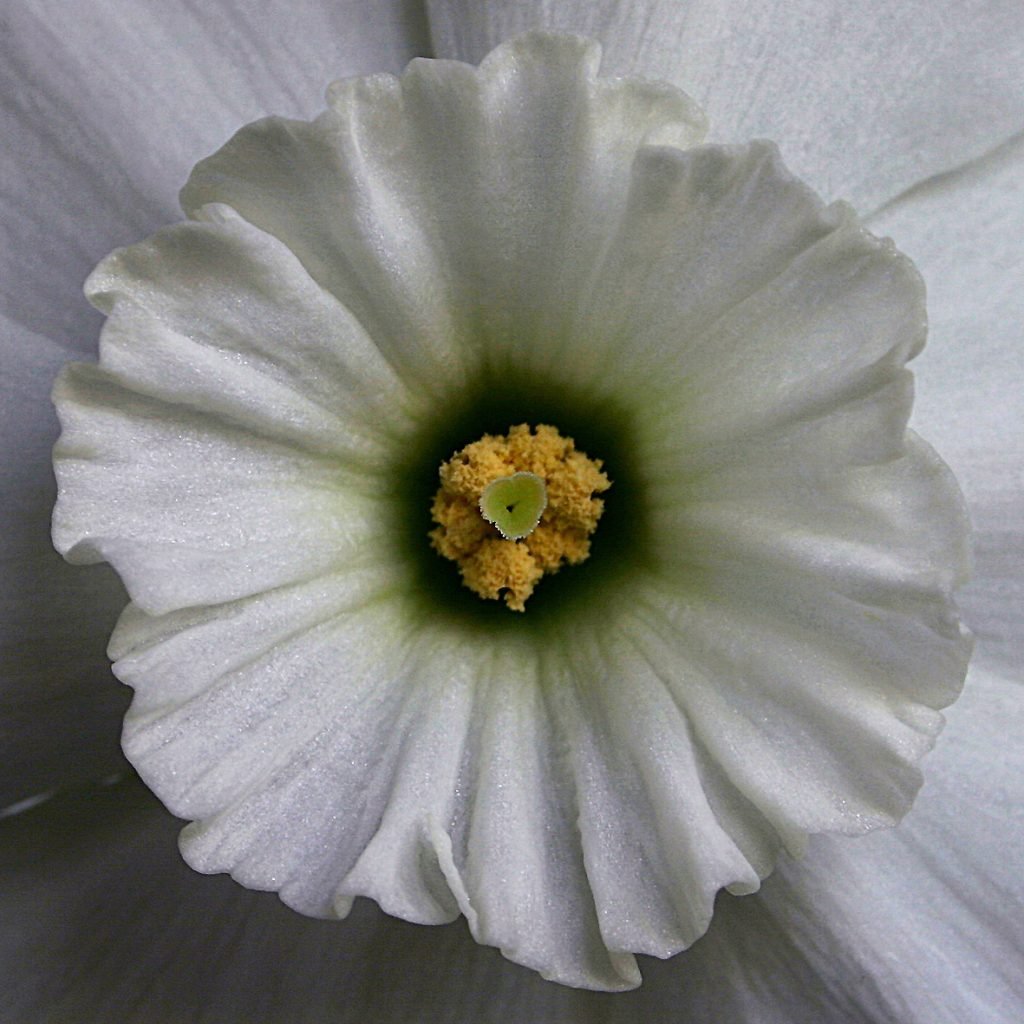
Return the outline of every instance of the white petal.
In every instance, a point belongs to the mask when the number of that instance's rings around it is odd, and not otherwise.
[[[388,525],[379,521],[378,482],[335,461],[299,451],[285,444],[242,430],[215,416],[142,396],[123,387],[112,374],[82,363],[67,367],[56,388],[64,431],[54,453],[61,494],[54,515],[54,543],[70,560],[85,563],[107,560],[117,569],[134,601],[151,612],[230,600],[315,576],[342,564],[375,559],[382,549],[374,537]]]
[[[965,619],[977,636],[977,659],[994,666],[1009,677],[1021,681],[1024,670],[1024,579],[1020,570],[1024,563],[1024,465],[1019,457],[1009,460],[994,472],[984,494],[975,494],[971,507],[974,536],[973,548],[975,576],[960,596]]]
[[[179,815],[200,819],[183,836],[184,855],[201,871],[229,871],[250,887],[278,889],[289,904],[317,916],[344,916],[352,901],[339,888],[376,828],[391,777],[400,769],[404,708],[417,697],[409,682],[416,666],[405,664],[408,632],[379,574],[347,573],[219,609],[184,613],[152,621],[128,612],[114,640],[115,672],[138,689],[139,697],[126,722],[125,748],[166,804]],[[260,645],[253,647],[253,629],[260,629]]]
[[[175,194],[192,164],[224,139],[240,120],[268,111],[299,112],[315,110],[326,81],[339,74],[399,68],[424,48],[424,24],[401,0],[362,6],[336,4],[287,12],[248,3],[140,6],[116,0],[79,5],[34,0],[5,11],[0,43],[0,132],[5,140],[0,159],[0,301],[4,307],[2,437],[7,458],[0,483],[4,513],[2,589],[4,724],[9,756],[5,782],[13,787],[0,802],[79,777],[101,774],[124,764],[115,742],[124,695],[110,677],[100,646],[124,600],[123,589],[104,568],[70,571],[52,552],[46,524],[54,496],[49,452],[58,428],[47,396],[57,369],[71,353],[93,351],[101,319],[80,296],[81,282],[100,256],[176,216]]]
[[[384,485],[376,468],[403,423],[408,396],[350,314],[312,281],[288,250],[227,211],[208,211],[215,225],[188,224],[164,230],[147,242],[115,253],[89,279],[90,296],[110,315],[101,344],[102,368],[70,367],[56,388],[64,429],[54,456],[62,493],[54,517],[54,542],[77,561],[111,560],[126,581],[133,598],[150,611],[229,600],[309,577],[369,551],[371,536],[387,528],[372,504]]]
[[[70,1019],[115,1019],[146,1024],[167,1012],[245,1021],[265,1015],[268,978],[287,1020],[313,1024],[339,1014],[414,1024],[422,1019],[549,1022],[595,1018],[606,1010],[609,997],[552,986],[469,941],[462,924],[426,929],[389,919],[358,903],[346,924],[314,922],[223,879],[198,879],[179,862],[172,837],[177,825],[129,784],[92,795],[62,798],[8,823],[1,864],[5,879],[0,942],[13,1020],[29,1022],[59,1011]],[[964,699],[950,714],[950,725],[930,759],[930,778],[917,807],[900,829],[849,842],[816,840],[805,860],[788,866],[753,897],[721,898],[709,934],[680,958],[645,963],[643,988],[614,996],[615,1010],[629,1020],[718,1019],[774,1024],[898,1020],[914,1024],[1015,1024],[1024,998],[1016,966],[1021,946],[1020,863],[1008,854],[1020,849],[1021,762],[1018,688],[973,674]]]
[[[920,384],[913,422],[935,440],[963,481],[968,495],[981,490],[988,477],[1020,450],[1019,439],[1024,423],[1024,395],[1014,379],[1024,335],[1021,315],[1024,269],[1020,240],[1024,227],[1024,137],[985,162],[913,192],[871,219],[872,230],[888,234],[915,260],[929,287],[929,346],[917,366]]]
[[[1024,11],[1018,3],[987,0],[916,0],[910,3],[794,3],[790,0],[698,0],[683,5],[676,0],[573,0],[553,5],[543,0],[427,0],[435,55],[477,61],[502,39],[536,28],[583,33],[602,41],[605,74],[639,74],[672,82],[692,95],[708,112],[714,140],[737,142],[763,136],[777,141],[792,169],[828,197],[847,198],[863,209],[873,209],[917,182],[982,154],[1018,132],[1024,116],[1024,49],[1021,45]]]
[[[950,723],[929,763],[928,779],[917,804],[900,828],[846,843],[821,836],[802,862],[785,865],[757,899],[762,907],[755,914],[786,929],[794,962],[806,961],[814,975],[824,980],[831,1005],[855,1004],[867,1019],[896,1019],[913,1024],[957,1024],[963,1020],[1011,1023],[1019,1018],[1024,1001],[1018,958],[1024,943],[1021,912],[1022,826],[1020,815],[1024,769],[1020,688],[983,672],[974,672],[959,704],[950,713]],[[800,1008],[801,994],[775,985],[776,965],[758,947],[757,924],[744,936],[740,914],[724,914],[721,934],[712,933],[714,946],[737,943],[748,959],[743,972],[757,974],[776,1005]],[[800,1012],[779,1019],[805,1019]]]
[[[951,590],[967,573],[966,522],[952,478],[932,451],[912,437],[903,456],[873,464],[853,447],[832,446],[826,432],[817,439],[833,455],[833,464],[767,458],[754,469],[741,462],[674,488],[652,517],[652,528],[661,541],[655,577],[636,595],[637,635],[647,636],[654,667],[678,697],[699,742],[732,783],[791,844],[795,833],[824,829],[852,832],[899,820],[920,784],[916,764],[942,726],[937,710],[957,697],[971,647],[952,612]],[[664,626],[651,630],[650,616],[664,616]]]
[[[608,947],[600,931],[597,907],[577,834],[570,824],[580,812],[580,794],[559,753],[569,738],[555,704],[559,699],[549,686],[560,678],[549,674],[542,653],[500,649],[480,650],[476,673],[479,679],[480,710],[469,779],[472,789],[463,819],[455,821],[453,858],[462,890],[463,911],[477,940],[498,946],[508,958],[538,970],[543,977],[579,987],[616,990],[638,986],[640,977],[632,952]]]
[[[5,752],[5,769],[0,787],[0,807],[60,784],[103,775],[124,766],[116,741],[125,697],[112,679],[102,646],[118,611],[124,602],[124,590],[105,566],[76,573],[53,551],[47,524],[55,493],[49,453],[59,427],[48,397],[53,376],[70,353],[0,317],[0,439],[5,454],[0,486],[3,529],[0,533],[0,706],[0,724]]]
[[[967,496],[975,529],[975,580],[962,595],[966,618],[979,637],[979,657],[996,661],[1001,671],[1017,676],[1024,661],[1024,585],[1020,579],[1024,539],[1024,389],[1020,385],[1024,330],[1024,253],[1024,139],[985,162],[913,193],[872,219],[873,229],[891,233],[899,245],[915,258],[929,286],[930,342],[917,366],[919,381],[913,422],[933,441],[957,473]]]
[[[728,785],[723,787],[693,736],[691,721],[678,703],[643,636],[621,626],[620,616],[604,622],[601,639],[581,629],[567,639],[567,669],[549,684],[552,712],[565,734],[574,782],[583,855],[603,941],[609,947],[667,957],[692,943],[705,932],[719,888],[752,892],[771,867],[780,842],[768,822]]]
[[[1024,829],[1020,813],[1024,774],[1024,724],[1019,686],[980,671],[971,675],[962,700],[949,712],[949,728],[928,767],[928,781],[917,806],[901,828],[846,845],[825,838],[806,864],[788,868],[782,877],[798,901],[813,893],[822,926],[803,937],[810,944],[828,929],[848,960],[871,973],[903,1019],[912,1021],[1015,1020],[1024,1008],[1024,985],[1016,963],[1024,943],[1024,923],[1020,912],[1024,891]]]
[[[887,389],[903,375],[902,366],[923,344],[925,319],[921,282],[909,262],[862,230],[846,206],[824,207],[814,194],[786,171],[770,143],[746,146],[643,150],[636,159],[627,206],[586,293],[569,344],[588,347],[588,360],[571,370],[590,389],[619,380],[645,395],[642,409],[644,443],[674,451],[673,476],[684,468],[728,460],[809,420],[820,420],[826,411]],[[906,415],[910,392],[904,387],[887,400]]]
[[[863,544],[854,564],[842,550],[843,533],[830,534],[822,523],[816,538],[799,519],[751,526],[733,521],[718,534],[702,524],[694,525],[690,563],[666,564],[663,584],[652,580],[634,594],[635,620],[623,625],[676,698],[710,760],[792,846],[802,832],[826,830],[856,832],[896,821],[906,810],[920,782],[915,763],[929,749],[942,721],[934,709],[954,699],[963,676],[968,646],[950,616],[943,586],[927,582],[927,544],[917,546],[910,514],[902,531],[888,527]],[[897,508],[903,498],[927,507],[920,466],[910,466],[865,501],[860,513],[867,520],[889,502]]]
[[[378,463],[401,428],[409,429],[407,409],[416,399],[404,389],[351,313],[311,280],[290,249],[240,219],[229,207],[204,209],[207,224],[184,224],[162,230],[145,242],[116,252],[99,265],[85,285],[88,297],[109,316],[101,338],[101,364],[121,385],[148,397],[194,409],[245,430],[349,463]]]
[[[497,347],[514,363],[518,339],[560,331],[572,302],[602,250],[637,147],[645,141],[691,144],[701,136],[701,117],[689,100],[671,88],[645,83],[609,83],[596,79],[597,49],[573,38],[533,37],[498,49],[479,69],[442,62],[415,62],[399,81],[385,76],[339,83],[332,90],[332,109],[312,124],[268,120],[241,130],[227,146],[197,167],[182,197],[189,212],[211,202],[224,203],[292,248],[312,276],[351,310],[409,382],[435,395],[442,381],[451,391],[484,360],[498,360]]]
[[[325,84],[337,75],[400,70],[411,57],[426,52],[425,22],[406,0],[305,4],[293,9],[234,0],[141,6],[128,0],[110,0],[68,5],[56,0],[32,0],[7,10],[0,42],[0,133],[6,142],[0,160],[4,214],[0,221],[0,292],[4,306],[15,319],[79,349],[89,350],[99,321],[80,303],[79,285],[96,261],[117,245],[130,241],[177,217],[175,196],[194,162],[223,142],[238,124],[265,113],[308,114],[317,109]]]
[[[605,988],[631,987],[640,981],[631,955],[609,953],[601,943],[578,843],[567,823],[572,817],[572,783],[553,758],[556,747],[528,652],[503,656],[491,645],[411,626],[409,611],[386,596],[387,577],[348,573],[216,609],[179,612],[153,620],[130,607],[111,642],[118,676],[138,689],[124,732],[127,753],[174,813],[199,820],[183,833],[182,850],[193,867],[206,872],[227,871],[250,887],[278,889],[284,901],[310,915],[345,916],[355,895],[370,895],[392,913],[435,925],[464,913],[477,940],[500,947],[507,956],[566,983]]]

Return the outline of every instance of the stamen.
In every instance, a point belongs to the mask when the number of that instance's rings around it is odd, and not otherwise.
[[[565,564],[579,564],[589,556],[590,540],[604,509],[603,499],[594,497],[612,486],[598,461],[576,450],[573,439],[563,438],[553,426],[513,426],[506,435],[487,435],[465,447],[440,467],[441,486],[434,498],[431,515],[438,526],[430,534],[433,547],[443,556],[457,562],[464,584],[484,599],[503,599],[510,609],[521,611],[543,575],[558,571]]]

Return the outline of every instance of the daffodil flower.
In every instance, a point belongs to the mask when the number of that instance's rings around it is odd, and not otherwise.
[[[172,809],[200,821],[185,832],[186,855],[203,870],[225,870],[313,915],[339,915],[362,893],[409,920],[436,922],[464,913],[475,935],[554,979],[586,987],[623,988],[640,980],[631,953],[672,954],[702,934],[718,889],[754,890],[784,846],[799,854],[807,831],[862,832],[900,817],[917,788],[915,764],[941,725],[935,710],[956,695],[967,650],[948,601],[962,568],[963,518],[947,471],[904,427],[909,401],[905,364],[924,337],[920,284],[906,260],[864,231],[845,207],[824,207],[763,145],[699,148],[701,116],[680,94],[659,85],[596,79],[596,51],[572,40],[533,36],[497,50],[480,68],[418,63],[402,78],[343,82],[316,125],[267,123],[246,130],[195,171],[183,199],[197,219],[111,257],[91,277],[91,295],[110,314],[100,369],[71,369],[57,390],[66,428],[58,452],[57,542],[79,560],[110,559],[133,597],[111,644],[121,676],[138,688],[125,736],[130,755]],[[946,952],[900,972],[884,962],[886,945],[930,920],[900,887],[929,875],[908,852],[896,835],[821,841],[755,897],[720,901],[713,932],[680,959],[651,970],[656,999],[675,988],[673,969],[699,972],[688,998],[714,1006],[714,978],[772,969],[781,952],[791,987],[768,998],[774,1015],[800,1020],[794,1006],[840,1011],[856,993],[829,963],[827,934],[878,984],[847,1015],[878,1020],[895,1008],[924,1013],[913,979],[938,976]],[[525,420],[556,421],[612,478],[590,558],[542,580],[521,618],[466,591],[426,540],[438,464],[460,445]],[[857,926],[866,880],[879,887],[878,856],[895,873],[890,937]],[[991,671],[961,712],[969,752],[995,702],[1010,723],[1016,710]],[[936,876],[968,893],[977,877],[1004,877],[983,836],[963,863],[940,857]],[[505,502],[534,501],[537,520],[495,542],[521,551],[558,503],[507,490]],[[1014,982],[984,961],[989,1009],[1012,1008]],[[766,1016],[755,983],[729,996],[751,1020]],[[953,789],[928,821],[948,820],[969,803]],[[992,643],[982,668],[1008,664],[1005,648]],[[480,499],[488,529],[503,510]],[[982,168],[1006,175],[1012,152]],[[897,225],[909,201],[876,218]],[[948,934],[949,914],[938,913],[931,934]],[[931,851],[955,832],[932,829]]]

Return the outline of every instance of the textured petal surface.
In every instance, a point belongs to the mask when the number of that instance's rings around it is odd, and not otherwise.
[[[808,922],[812,912],[830,925],[846,960],[874,978],[888,1015],[907,1021],[1014,1020],[1024,1006],[1024,985],[1017,964],[1024,941],[1024,925],[1020,915],[1024,861],[1019,831],[1022,826],[1020,780],[1024,771],[1021,743],[1007,740],[1020,734],[1021,710],[1019,686],[980,672],[973,674],[962,704],[951,711],[948,745],[906,827],[864,839],[864,849],[824,837],[806,864],[787,868],[773,901],[777,913],[803,904]],[[811,924],[800,938],[810,949],[818,930]]]
[[[801,862],[784,863],[756,898],[722,901],[709,935],[686,956],[690,1005],[732,1019],[804,1024],[825,1020],[865,1023],[894,1019],[912,1024],[956,1024],[966,1020],[995,1024],[1010,1024],[1020,1016],[1024,992],[1018,967],[1024,935],[1021,913],[1022,784],[1021,731],[1024,727],[1018,685],[975,670],[959,703],[949,713],[949,724],[929,762],[927,780],[918,802],[899,828],[848,842],[818,836]],[[658,989],[663,998],[680,984],[665,964],[645,973],[644,991]]]
[[[373,498],[381,493],[380,474],[372,470],[385,450],[387,424],[402,424],[404,390],[351,315],[312,281],[288,250],[226,212],[216,225],[191,224],[164,230],[150,241],[112,255],[89,279],[89,295],[110,314],[101,345],[102,369],[77,364],[66,372],[56,390],[64,427],[54,460],[64,494],[54,514],[55,543],[76,561],[108,560],[118,569],[135,600],[151,611],[230,600],[296,581],[370,554],[371,539],[384,528],[375,518]]]
[[[346,572],[336,577],[217,609],[182,612],[154,619],[129,607],[112,641],[116,673],[138,691],[125,728],[125,749],[172,812],[200,820],[183,833],[182,850],[191,864],[204,872],[228,871],[251,888],[275,888],[290,905],[315,916],[344,916],[355,895],[372,895],[387,911],[424,923],[442,923],[464,913],[478,941],[498,946],[509,956],[563,982],[617,989],[640,981],[630,955],[611,955],[601,946],[577,841],[564,824],[572,813],[573,787],[556,754],[559,745],[529,651],[503,652],[488,641],[453,643],[449,635],[415,627],[408,608],[380,593],[387,580]]]
[[[223,423],[214,416],[151,399],[125,388],[110,373],[77,363],[63,374],[54,394],[60,404],[63,430],[54,461],[64,496],[59,499],[54,518],[54,543],[75,563],[109,561],[118,570],[132,598],[154,613],[194,604],[222,602],[305,579],[358,557],[365,559],[379,551],[372,494],[374,484],[335,464]]]
[[[1014,0],[925,0],[896,4],[880,0],[855,5],[817,0],[690,0],[635,0],[626,4],[617,0],[427,0],[435,56],[477,61],[500,41],[532,28],[576,32],[599,39],[604,47],[606,74],[639,74],[672,82],[692,95],[709,114],[713,139],[732,142],[763,136],[777,141],[793,170],[828,197],[846,198],[868,211],[929,176],[962,164],[1003,142],[1024,125],[1024,9]]]
[[[74,561],[110,560],[133,597],[111,644],[117,672],[138,694],[126,721],[125,750],[172,812],[194,820],[181,837],[186,858],[202,872],[225,871],[313,916],[344,916],[360,894],[409,919],[438,924],[463,913],[475,938],[547,977],[576,986],[621,990],[640,983],[634,953],[670,956],[706,930],[718,890],[755,891],[783,845],[799,852],[809,831],[861,832],[899,820],[919,784],[917,768],[962,680],[968,645],[950,608],[950,589],[963,577],[965,521],[955,483],[928,447],[904,433],[911,391],[905,364],[924,341],[923,289],[909,262],[789,176],[770,145],[696,148],[701,118],[679,92],[642,82],[597,80],[597,48],[577,39],[530,35],[497,50],[480,67],[418,61],[400,80],[382,75],[334,86],[329,112],[311,124],[273,119],[249,127],[197,168],[182,197],[196,220],[111,256],[89,280],[90,297],[108,314],[99,367],[75,367],[61,378],[55,541]],[[540,631],[512,633],[457,627],[423,600],[395,530],[396,461],[463,391],[514,372],[533,386],[623,411],[637,478],[624,495],[651,539],[625,578]]]
[[[924,344],[925,315],[919,278],[910,263],[864,232],[844,205],[825,208],[811,191],[788,174],[771,144],[756,143],[740,147],[702,147],[683,152],[668,148],[646,149],[635,162],[627,204],[601,265],[590,284],[569,344],[587,347],[591,355],[574,373],[592,372],[585,385],[595,388],[615,370],[646,395],[641,414],[653,444],[670,449],[675,477],[687,458],[695,468],[704,460],[761,459],[764,451],[726,447],[729,441],[777,441],[780,434],[844,402],[854,402],[899,381],[902,364]],[[888,396],[905,417],[910,394]]]
[[[173,841],[177,826],[140,787],[124,784],[87,796],[69,795],[3,824],[0,952],[6,977],[5,1018],[13,1024],[114,1019],[134,1024],[170,1019],[207,1024],[312,1024],[374,1020],[540,1024],[574,1020],[612,1020],[629,1024],[670,1019],[755,1021],[759,1024],[874,1024],[885,1019],[917,1024],[1016,1024],[1024,997],[1016,965],[1021,947],[1020,864],[1024,732],[1018,688],[976,672],[930,760],[928,781],[914,809],[899,829],[851,841],[816,839],[803,861],[786,865],[754,897],[720,898],[709,934],[684,955],[667,962],[645,962],[643,988],[613,997],[556,987],[471,941],[462,923],[427,930],[389,918],[361,900],[343,925],[295,916],[268,895],[247,891],[222,878],[198,878],[181,863]]]
[[[101,340],[101,364],[123,386],[160,402],[184,406],[233,427],[286,442],[303,452],[328,456],[353,467],[378,464],[395,432],[408,428],[409,407],[415,402],[352,314],[313,282],[289,249],[245,222],[227,207],[203,210],[207,224],[184,224],[161,231],[148,241],[117,252],[101,263],[85,284],[88,297],[109,316]],[[139,336],[148,338],[145,347],[136,343]]]
[[[929,286],[930,344],[918,365],[919,383],[914,423],[940,450],[958,475],[968,500],[975,531],[975,579],[962,597],[966,618],[980,639],[978,657],[996,663],[1000,672],[1019,679],[1024,665],[1024,392],[1020,384],[1021,353],[1024,349],[1024,147],[1023,138],[974,167],[915,191],[874,218],[872,228],[890,234],[917,262]]]
[[[482,362],[514,361],[524,337],[559,331],[613,224],[607,212],[617,204],[639,143],[652,140],[687,145],[700,140],[704,120],[689,100],[667,86],[597,80],[598,53],[593,44],[567,38],[535,37],[500,48],[478,69],[444,62],[415,62],[400,80],[383,76],[338,83],[331,91],[332,109],[311,124],[270,119],[242,129],[227,146],[197,167],[181,197],[188,212],[212,202],[225,203],[290,247],[316,281],[350,309],[411,385],[424,392],[455,391]]]
[[[637,588],[621,641],[635,644],[649,663],[620,670],[621,679],[660,678],[676,698],[710,767],[703,767],[738,808],[753,804],[772,826],[749,816],[751,856],[763,866],[774,830],[795,846],[802,832],[822,828],[855,831],[899,819],[920,782],[914,764],[942,726],[937,709],[955,699],[969,648],[950,609],[951,590],[966,574],[965,519],[950,474],[926,445],[903,436],[912,390],[904,363],[921,348],[925,326],[922,289],[916,271],[890,245],[867,236],[844,207],[825,208],[781,168],[771,147],[759,144],[733,149],[647,150],[636,161],[628,205],[594,283],[578,335],[566,346],[588,347],[586,387],[614,377],[645,397],[637,417],[658,571]]]
[[[3,708],[0,720],[8,760],[0,806],[60,784],[124,766],[117,739],[125,696],[110,675],[102,644],[124,599],[123,588],[106,568],[70,571],[53,552],[47,537],[54,490],[49,453],[58,428],[48,397],[54,376],[64,359],[92,352],[102,319],[81,297],[81,283],[98,258],[178,216],[175,195],[195,161],[221,143],[240,121],[268,112],[311,113],[321,104],[323,85],[334,75],[400,68],[414,55],[426,52],[426,26],[417,2],[307,4],[290,11],[260,0],[161,5],[102,0],[84,5],[34,0],[5,8],[0,41],[0,304],[3,310],[0,433],[6,457],[0,484],[4,521],[0,578]]]
[[[817,481],[815,510],[794,500],[782,514],[760,515],[757,502],[748,498],[742,513],[722,502],[680,517],[679,533],[685,536],[659,576],[636,588],[636,618],[622,629],[637,644],[691,721],[697,742],[746,798],[785,836],[824,829],[855,832],[900,819],[920,782],[914,766],[942,725],[936,710],[955,698],[963,675],[968,647],[948,609],[949,579],[944,564],[951,546],[962,546],[963,524],[952,518],[940,528],[919,529],[937,502],[948,502],[950,482],[930,453],[912,450],[904,459],[834,481]]]

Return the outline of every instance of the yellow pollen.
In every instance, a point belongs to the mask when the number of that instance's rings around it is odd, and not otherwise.
[[[461,449],[439,468],[441,485],[434,498],[431,515],[437,526],[430,534],[432,545],[441,555],[457,563],[465,586],[485,599],[504,599],[509,608],[521,612],[543,575],[557,571],[565,564],[578,565],[589,556],[590,540],[604,509],[603,500],[596,496],[612,486],[599,461],[577,451],[571,438],[563,438],[553,426],[520,424],[511,428],[506,435],[486,435]],[[539,478],[539,482],[526,482],[542,493],[546,488],[546,504],[536,525],[508,540],[493,521],[496,517],[485,518],[489,500],[483,493],[500,494],[495,488],[513,487],[521,479],[514,475]]]

